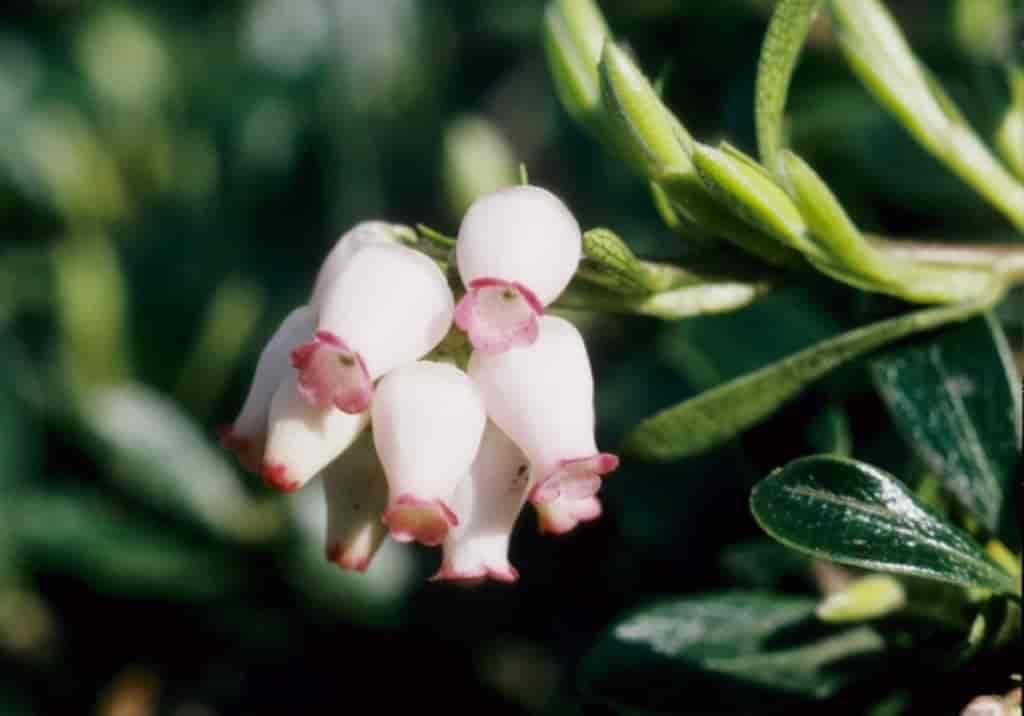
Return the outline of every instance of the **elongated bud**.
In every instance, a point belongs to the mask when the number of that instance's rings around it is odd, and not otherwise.
[[[452,506],[460,518],[459,524],[450,530],[443,546],[444,556],[440,570],[431,579],[438,580],[477,581],[489,578],[510,583],[518,578],[518,572],[508,561],[509,541],[516,521],[525,501],[529,478],[529,466],[523,452],[492,422],[488,421],[469,475],[460,482]]]
[[[222,446],[236,453],[239,461],[245,468],[253,472],[259,472],[268,428],[268,416],[272,397],[278,386],[290,371],[288,353],[292,346],[312,332],[315,324],[314,311],[308,306],[303,306],[290,312],[270,339],[259,357],[250,390],[239,414],[232,424],[221,427],[218,432]]]
[[[603,510],[599,498],[595,496],[579,499],[574,499],[564,496],[560,496],[554,500],[543,504],[534,504],[538,519],[539,530],[543,535],[548,533],[557,535],[564,534],[574,529],[579,523],[595,520],[601,516]]]
[[[453,314],[453,297],[445,277],[433,261],[416,251],[401,246],[369,245],[353,255],[341,273],[325,291],[314,339],[292,350],[292,361],[299,373],[299,388],[310,404],[322,408],[333,405],[345,412],[356,413],[366,410],[372,400],[374,380],[399,366],[418,360],[439,344],[450,328]]]
[[[620,132],[631,139],[636,151],[644,157],[647,176],[654,178],[663,173],[692,174],[692,166],[689,156],[694,141],[677,118],[664,104],[643,73],[626,52],[609,39],[603,48],[599,68],[602,88],[602,96],[609,107],[615,122],[621,127]]]
[[[375,449],[370,431],[365,431],[349,450],[320,472],[327,506],[326,551],[327,559],[346,570],[365,571],[387,535],[387,530],[382,521],[388,498],[387,482]]]
[[[537,320],[546,306],[556,299],[568,285],[580,261],[582,249],[582,235],[578,223],[565,205],[550,192],[535,186],[514,186],[486,195],[475,201],[466,214],[460,227],[456,250],[459,273],[467,291],[456,310],[455,319],[458,327],[467,332],[475,350],[500,353],[513,347],[533,344],[537,334]]]
[[[401,542],[417,541],[435,547],[444,541],[450,528],[458,524],[459,518],[450,506],[459,482],[468,473],[478,449],[486,420],[483,403],[472,382],[464,372],[449,364],[422,361],[395,369],[381,380],[371,409],[372,423],[378,454],[388,480],[390,499],[384,518],[394,538]]]
[[[347,414],[331,406],[322,409],[311,405],[305,400],[294,376],[288,376],[280,385],[274,395],[270,408],[267,439],[261,472],[265,483],[282,491],[293,491],[301,487],[348,448],[369,423],[367,414]]]
[[[394,245],[398,240],[394,227],[384,221],[365,221],[358,224],[339,238],[321,265],[309,303],[318,311],[328,288],[341,273],[355,254],[361,249],[374,244]]]
[[[545,315],[539,321],[538,338],[532,346],[499,354],[474,352],[469,362],[469,372],[484,398],[489,417],[526,453],[534,473],[529,499],[536,503],[550,502],[562,494],[574,499],[593,497],[600,487],[600,476],[614,470],[618,464],[617,456],[597,452],[594,434],[593,382],[590,365],[583,339],[575,327],[565,319]]]

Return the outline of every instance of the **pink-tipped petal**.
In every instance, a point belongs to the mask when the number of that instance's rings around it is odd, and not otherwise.
[[[257,440],[244,437],[235,432],[233,425],[229,424],[216,428],[220,446],[234,453],[242,468],[257,475],[260,471],[262,459],[261,450]]]
[[[603,511],[600,500],[595,496],[579,500],[573,500],[566,497],[562,497],[547,503],[534,505],[538,518],[539,533],[559,535],[570,532],[582,522],[588,522],[598,519]]]
[[[264,481],[269,486],[283,492],[293,492],[301,487],[301,483],[290,478],[286,466],[279,463],[264,463],[260,471]]]
[[[543,315],[543,306],[531,290],[520,283],[492,278],[479,278],[470,283],[465,294],[455,309],[455,324],[467,333],[474,348],[486,353],[500,353],[512,348],[531,345],[536,341],[538,333],[538,316]]]
[[[406,494],[393,499],[383,517],[383,521],[388,527],[395,541],[406,543],[416,541],[428,546],[436,546],[443,543],[450,528],[458,524],[457,517],[443,501],[437,500],[432,501],[420,499]]]
[[[361,356],[351,349],[338,337],[328,331],[317,331],[313,340],[295,348],[291,355],[293,365],[298,371],[298,387],[303,396],[311,405],[323,409],[333,406],[344,412],[351,414],[361,413],[369,407],[373,394],[373,385]]]
[[[482,566],[473,569],[461,571],[446,560],[434,575],[430,577],[428,581],[445,581],[456,582],[466,586],[477,586],[489,579],[495,581],[506,583],[515,583],[519,578],[519,572],[510,565],[498,567]]]
[[[364,555],[356,554],[346,551],[339,542],[328,547],[326,554],[327,560],[348,571],[365,572],[368,568],[371,560]]]
[[[619,463],[618,457],[609,453],[601,453],[588,457],[560,461],[555,470],[545,477],[531,490],[530,501],[536,504],[544,504],[563,496],[571,500],[583,500],[594,496],[599,490],[602,476],[615,470]]]

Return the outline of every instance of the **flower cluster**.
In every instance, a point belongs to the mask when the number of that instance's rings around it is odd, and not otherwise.
[[[461,225],[454,255],[466,293],[456,306],[447,277],[431,258],[398,242],[389,224],[365,221],[341,237],[321,266],[309,302],[288,314],[261,354],[249,394],[235,422],[221,430],[221,443],[236,453],[241,464],[278,489],[292,492],[319,474],[327,500],[327,558],[346,569],[365,570],[388,533],[396,540],[443,547],[443,561],[435,579],[514,581],[518,574],[508,561],[509,537],[526,501],[535,505],[542,530],[561,534],[602,513],[597,494],[602,476],[617,467],[617,457],[596,450],[591,367],[581,335],[571,323],[543,311],[566,288],[581,258],[581,229],[558,197],[535,186],[513,186],[480,198],[470,207]],[[467,366],[430,358],[454,324],[467,334],[473,350]]]

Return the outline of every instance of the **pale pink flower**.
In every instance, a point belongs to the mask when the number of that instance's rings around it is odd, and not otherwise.
[[[369,421],[367,413],[347,414],[333,407],[321,408],[310,405],[299,388],[296,376],[292,374],[283,379],[272,399],[269,413],[267,438],[261,473],[267,484],[283,491],[293,491],[301,487],[345,451],[366,427]]]
[[[222,445],[236,453],[240,463],[251,472],[259,472],[268,428],[268,416],[272,398],[282,380],[290,373],[289,352],[292,347],[311,333],[315,325],[315,315],[310,306],[302,306],[289,313],[267,343],[260,355],[250,389],[240,412],[232,424],[221,427],[218,431]]]
[[[324,293],[313,340],[293,349],[292,361],[299,373],[299,388],[310,404],[323,409],[332,405],[347,413],[358,413],[367,409],[373,397],[373,381],[398,367],[418,360],[439,344],[450,328],[453,312],[453,299],[447,280],[434,262],[422,254],[405,247],[371,244],[356,252]]]
[[[467,292],[455,311],[456,324],[467,333],[476,351],[501,352],[513,347],[533,344],[537,334],[537,320],[547,306],[562,293],[571,279],[581,258],[582,236],[578,223],[563,202],[548,191],[535,186],[524,185],[505,188],[479,198],[471,206],[462,221],[456,246],[456,256],[460,276]]]
[[[554,316],[545,316],[539,319],[538,338],[532,346],[499,353],[474,352],[469,363],[469,373],[484,399],[489,417],[520,447],[529,460],[533,473],[529,499],[535,503],[549,502],[562,495],[575,500],[592,497],[600,488],[601,476],[617,468],[618,459],[614,454],[598,453],[594,435],[595,422],[591,368],[582,336],[570,322]]]
[[[460,482],[454,497],[453,507],[461,522],[450,530],[443,546],[443,562],[433,580],[479,581],[488,578],[506,582],[516,581],[519,572],[509,563],[508,554],[511,533],[524,503],[529,482],[529,466],[523,453],[493,422],[488,421],[478,452],[468,475]]]
[[[451,528],[459,523],[459,518],[451,506],[458,483],[468,472],[477,452],[486,421],[483,403],[472,382],[465,373],[452,365],[425,361],[420,361],[394,370],[381,380],[371,408],[372,423],[378,454],[388,480],[390,499],[384,518],[394,538],[401,542],[417,541],[432,546],[442,544]]]
[[[387,535],[387,529],[381,520],[387,505],[388,490],[386,478],[376,453],[370,431],[365,431],[345,453],[336,459],[320,473],[327,507],[326,549],[327,559],[345,569],[357,571],[365,571]]]

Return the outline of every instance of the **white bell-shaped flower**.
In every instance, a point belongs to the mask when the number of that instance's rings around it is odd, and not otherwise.
[[[394,538],[401,542],[417,541],[430,546],[442,544],[451,528],[459,523],[459,517],[452,508],[452,500],[460,480],[468,473],[478,450],[486,419],[483,403],[472,382],[465,373],[452,365],[425,361],[421,361],[394,370],[380,381],[370,412],[377,451],[388,480],[390,499],[384,518]]]
[[[251,472],[259,472],[268,428],[268,416],[273,395],[281,382],[290,373],[289,352],[296,343],[305,339],[315,328],[315,313],[310,306],[302,306],[289,313],[267,343],[260,355],[248,395],[235,421],[218,429],[221,445],[236,454],[240,463]]]
[[[366,427],[369,421],[367,413],[353,414],[345,413],[331,406],[320,408],[310,405],[299,388],[296,376],[291,375],[281,382],[271,401],[268,424],[268,431],[261,472],[265,483],[282,491],[293,491],[301,487],[345,451]]]
[[[513,583],[518,577],[518,571],[509,563],[508,554],[510,538],[518,516],[525,502],[529,479],[529,466],[521,450],[492,422],[488,421],[479,449],[468,476],[460,482],[454,498],[453,507],[460,520],[458,525],[450,530],[443,546],[443,562],[433,580],[479,581],[487,578]]]
[[[598,497],[594,496],[576,499],[565,496],[560,496],[550,502],[534,505],[538,520],[539,530],[542,534],[548,533],[557,535],[566,533],[572,530],[580,523],[598,519],[602,513],[602,506]]]
[[[371,245],[396,245],[396,236],[391,225],[382,221],[362,221],[342,235],[335,244],[321,265],[317,276],[309,303],[318,310],[329,286],[341,273],[353,256],[361,249]]]
[[[367,410],[373,395],[373,381],[397,367],[416,361],[438,345],[450,329],[453,313],[453,299],[449,285],[437,265],[424,255],[405,247],[373,244],[360,249],[349,259],[341,272],[325,291],[313,340],[292,350],[292,361],[299,374],[299,388],[310,404],[323,409],[332,404],[348,414]]]
[[[618,467],[618,457],[597,451],[594,433],[593,379],[585,345],[577,329],[566,320],[553,316],[545,316],[540,318],[537,341],[531,346],[501,353],[474,352],[469,363],[469,373],[484,399],[489,417],[522,449],[531,464],[533,484],[528,498],[535,503],[549,502],[562,495],[574,499],[589,498],[598,492],[602,476]]]
[[[458,269],[467,291],[455,311],[456,324],[467,333],[475,349],[486,352],[502,352],[513,347],[533,344],[537,334],[537,319],[568,285],[581,259],[582,235],[577,221],[562,201],[551,193],[536,186],[523,185],[505,188],[478,198],[466,213],[460,226],[456,249]]]
[[[320,472],[327,508],[326,549],[327,559],[346,570],[365,571],[387,535],[387,529],[381,520],[387,505],[388,490],[386,478],[377,456],[370,431],[365,431],[347,451]]]

